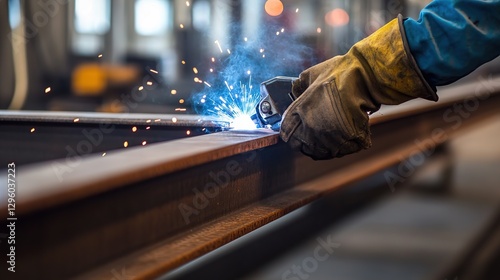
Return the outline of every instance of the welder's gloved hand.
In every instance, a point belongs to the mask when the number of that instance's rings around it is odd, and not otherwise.
[[[315,159],[328,159],[353,153],[371,146],[368,113],[377,111],[381,104],[398,104],[419,97],[431,100],[437,100],[436,90],[427,84],[407,47],[401,16],[384,26],[370,36],[355,44],[346,55],[338,56],[305,70],[293,84],[292,93],[298,98],[292,103],[283,116],[280,133],[282,139],[294,148]]]

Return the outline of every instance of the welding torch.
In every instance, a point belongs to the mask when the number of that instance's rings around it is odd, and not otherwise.
[[[292,93],[292,83],[298,78],[296,77],[277,76],[260,84],[260,90],[261,98],[256,107],[256,113],[250,117],[258,128],[269,128],[277,131],[280,129],[282,117],[286,110],[295,99]]]

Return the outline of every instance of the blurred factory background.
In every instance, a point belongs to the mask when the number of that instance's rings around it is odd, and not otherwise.
[[[263,47],[257,54],[263,59],[256,65],[272,75],[298,75],[303,68],[348,51],[351,46],[400,14],[415,18],[429,0],[38,0],[0,0],[0,110],[20,110],[27,116],[23,119],[14,112],[4,111],[0,132],[0,163],[14,162],[20,167],[19,202],[19,261],[21,273],[34,276],[20,279],[66,279],[65,276],[84,275],[78,279],[132,279],[124,270],[158,279],[433,279],[500,279],[500,192],[499,186],[500,152],[497,140],[500,132],[499,93],[500,58],[493,60],[455,84],[439,90],[441,104],[423,101],[391,108],[385,116],[379,111],[372,129],[374,148],[332,161],[313,161],[289,150],[285,143],[272,144],[265,134],[240,135],[238,130],[205,135],[207,131],[221,131],[222,123],[200,123],[199,117],[174,115],[194,113],[192,96],[211,86],[205,82],[224,71],[222,64],[239,44],[261,38],[264,30],[276,27],[271,40],[282,43]],[[190,223],[183,220],[181,205],[199,197],[194,187],[210,186],[213,173],[226,170],[234,160],[242,163],[242,169],[211,203]],[[407,159],[431,150],[430,154],[394,186],[385,174],[405,174]],[[64,111],[51,120],[32,110]],[[449,140],[433,141],[435,129],[444,129]],[[152,121],[149,114],[102,114],[81,112],[139,113],[165,114]],[[325,239],[332,247],[313,260]],[[257,151],[256,160],[246,158],[250,146]],[[0,193],[1,208],[7,210],[7,198]],[[191,155],[186,147],[207,148]],[[457,106],[474,107],[467,112],[452,110]],[[190,142],[167,142],[201,135]],[[284,52],[295,59],[277,61]],[[109,131],[100,127],[110,122],[115,128]],[[426,140],[433,142],[431,146],[419,147]],[[229,156],[220,151],[238,150]],[[478,92],[492,97],[482,100]],[[294,271],[297,266],[308,275]],[[288,34],[295,45],[288,44]],[[226,138],[233,133],[236,140]],[[85,273],[102,277],[86,277]]]
[[[259,31],[270,25],[281,26],[285,32],[294,34],[298,43],[311,48],[311,53],[297,69],[301,69],[338,54],[345,53],[354,43],[367,36],[399,13],[411,17],[418,17],[419,10],[430,1],[420,0],[312,0],[308,1],[292,0],[277,1],[253,0],[59,0],[26,1],[21,0],[0,1],[0,36],[5,39],[0,41],[0,109],[11,109],[63,111],[136,112],[168,113],[191,112],[190,95],[203,89],[206,85],[199,82],[213,70],[209,64],[211,58],[223,59],[230,54],[219,52],[219,45],[225,50],[233,47],[245,38],[255,38]],[[134,106],[127,106],[127,101],[138,89],[144,89],[146,93]],[[297,71],[287,73],[288,65],[283,65],[283,71],[274,75],[298,75]],[[236,32],[234,26],[241,26]]]

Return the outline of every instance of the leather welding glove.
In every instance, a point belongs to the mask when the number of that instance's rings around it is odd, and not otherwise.
[[[403,19],[399,16],[368,37],[354,45],[347,54],[335,57],[305,70],[293,84],[292,92],[297,98],[290,106],[283,116],[280,133],[281,138],[293,147],[316,160],[339,157],[365,149],[371,146],[368,114],[378,110],[381,104],[399,104],[418,97],[436,101],[438,99],[435,89],[426,82],[408,48],[403,26]]]

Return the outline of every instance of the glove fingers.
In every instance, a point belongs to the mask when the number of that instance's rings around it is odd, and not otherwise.
[[[292,83],[292,93],[296,99],[302,95],[304,91],[308,88],[309,84],[307,80],[309,79],[307,79],[303,78],[304,74],[300,74],[302,75]]]
[[[340,157],[370,146],[369,135],[368,131],[357,128],[357,123],[367,123],[367,116],[361,112],[355,113],[357,119],[360,115],[362,119],[354,121],[354,115],[349,112],[356,109],[350,109],[347,104],[343,104],[333,82],[323,84],[310,86],[289,108],[284,115],[280,134],[283,140],[287,142],[295,149],[300,151],[314,159],[329,159],[335,157]],[[358,107],[357,111],[361,111]]]

